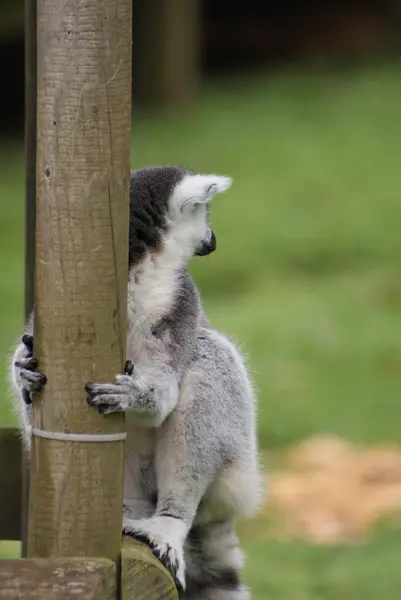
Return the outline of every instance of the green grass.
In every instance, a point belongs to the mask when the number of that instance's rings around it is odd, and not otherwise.
[[[322,548],[299,543],[255,542],[249,549],[247,576],[252,585],[255,600],[285,599],[292,600],[362,600],[397,599],[401,583],[401,576],[397,557],[400,539],[399,534],[389,531],[376,534],[375,539],[366,544],[347,547]]]
[[[212,215],[219,249],[212,256],[194,261],[192,269],[202,291],[211,321],[242,342],[259,394],[259,436],[262,449],[275,450],[313,433],[335,432],[355,442],[372,443],[383,440],[401,441],[399,398],[401,379],[401,172],[400,167],[401,63],[338,71],[286,71],[242,77],[207,86],[195,106],[178,114],[153,115],[134,112],[132,154],[134,166],[169,162],[185,164],[198,170],[231,174],[235,180],[230,193],[216,198]],[[242,527],[243,539],[249,553],[246,575],[254,590],[254,600],[370,600],[396,597],[401,585],[397,558],[401,534],[395,530],[377,531],[366,543],[349,548],[321,548],[299,543],[283,543],[261,540]],[[2,276],[0,354],[5,356],[22,323],[23,239],[23,161],[20,147],[5,142],[0,152],[0,265]],[[2,422],[13,422],[5,401],[1,408]]]

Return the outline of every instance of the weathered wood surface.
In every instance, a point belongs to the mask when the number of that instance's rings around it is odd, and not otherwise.
[[[121,600],[178,600],[178,595],[171,575],[153,555],[147,546],[130,538],[126,537],[123,540],[121,559]]]
[[[122,432],[124,427],[122,414],[103,417],[87,405],[84,387],[88,381],[113,381],[117,372],[121,372],[125,358],[130,167],[132,0],[66,0],[38,0],[38,55],[36,242],[34,352],[48,379],[44,391],[37,395],[33,407],[33,426],[46,431],[88,434]],[[121,547],[123,442],[80,442],[56,441],[33,436],[30,480],[28,557],[101,556],[117,560]]]
[[[22,446],[20,437],[17,429],[13,428],[0,428],[0,540],[17,540],[21,539],[21,500],[22,478],[22,468],[21,464],[22,456]]]
[[[0,600],[116,600],[117,595],[116,586],[116,567],[112,561],[103,559],[23,559],[9,560],[0,560]]]

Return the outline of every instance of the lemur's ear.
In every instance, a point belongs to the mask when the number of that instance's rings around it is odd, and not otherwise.
[[[211,175],[194,174],[196,175],[187,175],[177,186],[173,194],[173,203],[181,213],[191,206],[198,204],[204,204],[209,203],[216,194],[224,192],[228,190],[232,183],[232,178],[210,174]]]

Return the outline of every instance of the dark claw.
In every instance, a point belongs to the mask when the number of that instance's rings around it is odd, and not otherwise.
[[[28,349],[32,354],[33,352],[33,337],[32,335],[24,334],[22,337],[22,342]]]
[[[42,388],[47,382],[47,376],[45,374],[41,373],[41,377],[40,384]]]
[[[92,385],[94,384],[90,383],[87,383],[85,386],[85,391],[89,394],[93,393],[92,392]]]
[[[94,406],[97,410],[100,415],[104,415],[107,413],[117,412],[113,410],[110,410],[110,405],[104,404],[95,404],[91,401],[93,400],[90,396],[88,397],[87,398],[87,402],[90,406]]]
[[[124,370],[124,374],[132,376],[131,375],[133,374],[134,366],[134,365],[131,360],[127,360],[125,363]]]
[[[26,405],[28,405],[32,404],[32,400],[30,396],[30,393],[25,389],[22,390],[23,399]]]

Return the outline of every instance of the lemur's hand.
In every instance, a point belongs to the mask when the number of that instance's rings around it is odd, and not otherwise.
[[[115,383],[87,383],[85,389],[88,395],[87,401],[89,405],[95,406],[100,414],[105,415],[117,412],[126,412],[127,410],[148,411],[152,409],[151,395],[154,391],[153,388],[148,388],[144,380],[135,373],[133,363],[129,360],[125,362],[124,373],[116,376]]]
[[[21,343],[18,347],[13,360],[13,370],[15,379],[21,391],[22,396],[26,404],[32,404],[32,394],[35,392],[40,392],[43,388],[47,380],[46,376],[41,372],[37,371],[38,363],[37,359],[33,357],[33,336],[24,333],[21,339]]]

